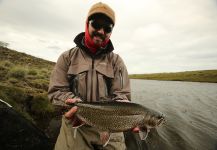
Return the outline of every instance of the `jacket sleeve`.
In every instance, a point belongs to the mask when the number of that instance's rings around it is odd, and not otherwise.
[[[55,66],[52,72],[50,79],[49,87],[48,92],[48,97],[51,102],[55,105],[65,106],[65,100],[69,98],[73,98],[74,96],[74,94],[70,91],[69,82],[67,76],[68,67],[70,62],[69,55],[69,51],[66,51],[59,57]]]
[[[114,66],[114,79],[112,85],[112,90],[113,100],[127,100],[131,101],[131,92],[130,83],[128,75],[127,69],[122,59],[119,55],[116,54],[116,58],[113,60],[115,61]]]

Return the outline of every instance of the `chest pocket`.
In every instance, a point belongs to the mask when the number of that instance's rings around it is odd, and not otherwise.
[[[69,67],[67,74],[70,85],[70,89],[74,94],[82,99],[86,99],[87,95],[87,76],[89,68],[89,65],[85,64],[71,64]]]
[[[114,77],[114,71],[112,65],[108,64],[103,62],[104,63],[99,63],[96,67],[97,80],[98,86],[98,90],[97,88],[98,94],[98,98],[101,100],[110,98],[112,96],[111,93],[112,93],[111,89]]]

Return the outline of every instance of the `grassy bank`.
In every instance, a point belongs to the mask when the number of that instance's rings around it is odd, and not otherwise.
[[[145,74],[131,74],[130,77],[132,79],[140,79],[155,80],[159,80],[176,81],[183,81],[200,82],[204,82],[217,83],[217,70],[205,70],[201,71],[188,71],[184,72],[170,73],[163,73]]]
[[[51,117],[54,111],[53,107],[48,100],[47,95],[48,86],[49,82],[49,77],[52,69],[55,64],[52,62],[48,61],[38,58],[22,53],[2,47],[0,47],[0,99],[4,100],[10,104],[18,111],[24,116],[40,127],[43,128],[41,121]]]

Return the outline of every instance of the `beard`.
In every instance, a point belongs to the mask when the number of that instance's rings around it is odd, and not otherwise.
[[[103,42],[106,38],[106,36],[97,32],[98,31],[94,31],[92,34],[92,35],[91,39],[92,38],[95,36],[97,36],[102,39]]]

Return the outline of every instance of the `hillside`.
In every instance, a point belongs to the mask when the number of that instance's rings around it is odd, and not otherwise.
[[[55,63],[38,58],[6,48],[0,46],[0,99],[4,100],[11,104],[11,105],[28,119],[30,120],[40,127],[43,128],[47,126],[43,120],[51,117],[54,111],[53,106],[49,102],[47,98],[47,93],[49,81],[49,77],[52,69],[54,67]]]

